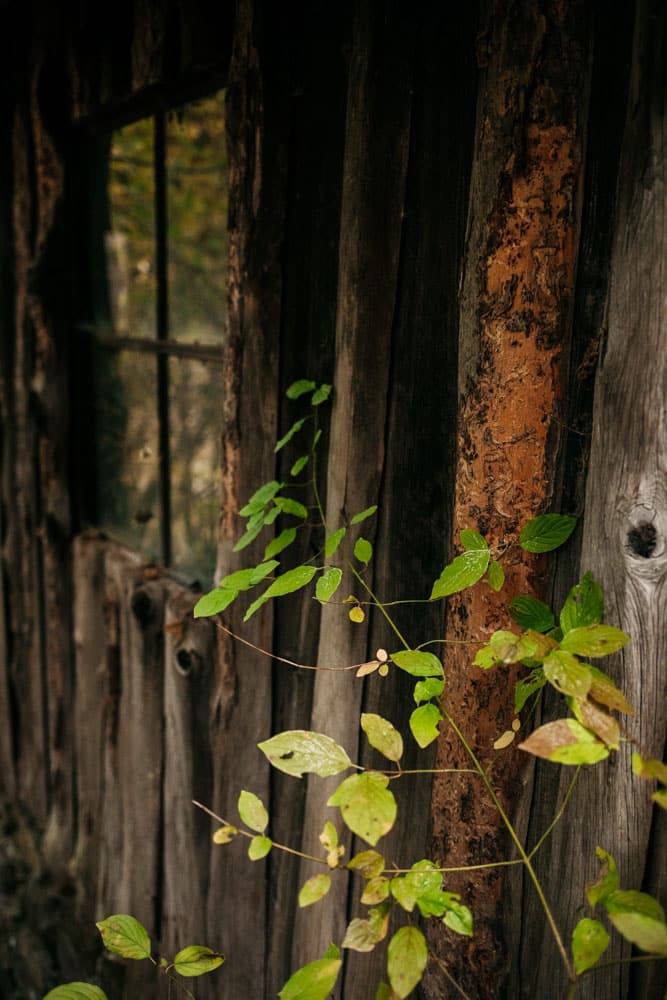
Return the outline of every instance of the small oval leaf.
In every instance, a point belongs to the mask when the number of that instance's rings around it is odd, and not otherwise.
[[[606,950],[610,939],[605,927],[599,921],[587,918],[583,918],[579,921],[574,930],[572,940],[572,952],[574,960],[576,974],[580,975],[588,969],[593,967]]]
[[[454,594],[474,585],[482,578],[489,564],[490,555],[488,549],[474,549],[465,552],[453,560],[449,565],[445,567],[432,589],[430,600],[435,600]]]
[[[214,970],[222,965],[224,961],[224,956],[205,946],[192,945],[178,952],[173,961],[173,967],[178,974],[184,977],[196,977]]]
[[[361,716],[361,727],[365,733],[370,744],[388,759],[395,762],[399,761],[403,752],[403,740],[400,734],[390,722],[378,715],[364,712]]]
[[[151,953],[151,943],[147,931],[141,923],[130,915],[116,914],[96,923],[106,949],[125,958],[139,960],[148,958]]]
[[[329,567],[324,570],[322,575],[317,581],[315,593],[316,599],[322,603],[328,602],[340,585],[342,579],[343,573],[341,569],[337,567]]]
[[[570,536],[576,526],[576,518],[567,515],[553,514],[546,514],[534,518],[525,525],[519,537],[519,544],[524,550],[533,553],[543,553],[552,551],[562,545]]]
[[[302,887],[299,893],[298,902],[300,907],[306,907],[315,903],[325,896],[329,891],[331,887],[331,877],[327,874],[319,874],[307,880]]]
[[[357,539],[354,548],[354,555],[357,560],[365,565],[369,563],[372,557],[373,552],[373,548],[371,544],[367,539],[361,537]]]
[[[417,927],[407,926],[399,929],[390,941],[388,948],[388,973],[391,986],[401,1000],[409,995],[422,978],[428,959],[428,951],[424,935]]]
[[[438,738],[439,734],[438,725],[443,717],[439,708],[434,703],[427,703],[419,707],[412,712],[409,722],[410,729],[415,740],[422,749],[428,746]]]
[[[43,1000],[108,1000],[107,995],[103,990],[94,985],[81,982],[73,982],[56,987],[44,996]]]
[[[432,653],[415,650],[403,650],[391,654],[391,659],[399,668],[413,676],[422,677],[440,677],[444,675],[443,667],[439,659]]]
[[[257,861],[262,859],[268,855],[271,850],[273,843],[271,839],[265,836],[254,836],[250,842],[248,849],[248,856],[251,861]]]
[[[242,821],[252,830],[259,833],[264,833],[269,821],[268,812],[259,798],[252,793],[244,790],[240,792],[238,803],[238,811]]]
[[[276,735],[268,740],[258,744],[259,749],[263,752],[272,765],[283,772],[300,778],[305,773],[313,773],[321,777],[333,776],[350,767],[352,763],[345,750],[329,737],[320,733],[296,730],[284,732]]]

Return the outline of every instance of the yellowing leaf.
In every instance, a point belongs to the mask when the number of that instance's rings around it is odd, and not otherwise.
[[[593,908],[599,903],[604,903],[606,897],[619,888],[619,879],[616,865],[612,855],[597,846],[596,854],[602,865],[599,877],[596,881],[586,886],[586,895],[589,903]]]
[[[298,970],[292,975],[279,993],[280,1000],[327,1000],[336,983],[343,962],[340,958],[326,957],[310,963]]]
[[[400,734],[390,722],[378,715],[364,712],[361,716],[361,727],[365,733],[370,744],[388,759],[395,762],[399,761],[403,753],[403,740]]]
[[[561,649],[557,649],[550,653],[545,659],[543,664],[544,676],[560,693],[584,700],[589,692],[592,681],[592,676],[587,666],[583,664],[573,655]]]
[[[270,851],[273,845],[271,839],[265,836],[256,836],[251,839],[248,849],[248,856],[251,861],[255,861],[263,859]]]
[[[385,867],[385,860],[383,856],[374,850],[367,850],[357,854],[350,861],[347,866],[349,869],[357,872],[367,879],[371,879],[380,875]]]
[[[561,719],[540,727],[531,734],[519,747],[527,752],[551,761],[570,765],[589,764],[597,763],[610,755],[606,746],[574,719]]]
[[[138,960],[148,958],[151,952],[151,943],[147,931],[140,922],[130,915],[116,914],[96,923],[106,949],[125,958]]]
[[[396,818],[397,808],[394,795],[388,788],[389,778],[377,772],[369,771],[353,775],[343,781],[328,800],[328,805],[340,807],[342,818],[349,828],[372,846],[393,827]]]
[[[321,777],[333,776],[347,769],[352,763],[345,750],[329,737],[320,733],[296,730],[281,733],[257,745],[272,765],[283,772],[300,778],[305,773],[313,773]]]
[[[106,993],[98,987],[94,985],[81,982],[72,982],[57,987],[50,991],[44,996],[43,1000],[108,1000]]]
[[[606,656],[619,650],[630,641],[630,637],[617,627],[606,625],[595,624],[572,629],[561,640],[561,649],[583,656],[594,658]]]
[[[409,995],[422,978],[428,959],[428,951],[424,935],[417,927],[406,926],[399,929],[390,941],[388,949],[388,973],[391,986],[401,1000]]]
[[[358,624],[362,623],[365,619],[365,614],[363,610],[360,606],[356,606],[349,611],[349,617],[351,621]]]
[[[173,961],[173,967],[178,974],[184,977],[196,977],[212,971],[222,965],[224,961],[224,956],[215,952],[208,947],[192,945],[178,952]]]
[[[298,898],[299,906],[303,908],[313,904],[325,896],[328,892],[331,886],[331,879],[329,875],[325,874],[319,874],[307,880],[300,890]]]
[[[216,830],[213,834],[212,837],[213,842],[219,845],[224,845],[230,843],[234,837],[234,836],[238,834],[238,828],[231,825],[224,825]]]

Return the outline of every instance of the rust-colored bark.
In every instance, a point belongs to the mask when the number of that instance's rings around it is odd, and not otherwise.
[[[549,507],[554,485],[561,375],[567,342],[576,257],[577,197],[581,157],[579,104],[575,81],[582,59],[578,44],[559,3],[515,5],[524,13],[519,34],[508,12],[490,10],[488,70],[481,97],[462,317],[462,371],[453,537],[463,528],[478,528],[493,546],[512,538],[527,520]],[[515,749],[493,752],[493,742],[512,722],[516,670],[483,671],[470,665],[475,647],[452,645],[446,653],[447,704],[466,737],[491,772],[493,783],[508,808],[519,792],[522,759]],[[445,866],[476,864],[508,856],[509,844],[501,821],[481,783],[444,776],[435,782],[432,801],[433,855]],[[432,942],[472,997],[496,997],[505,961],[498,932],[503,884],[499,869],[446,881],[449,887],[462,891],[476,918],[475,937],[469,942],[443,940],[444,931],[434,933]],[[482,639],[508,624],[507,594],[541,593],[544,562],[514,547],[503,560],[508,582],[500,595],[483,584],[450,600],[446,634],[447,640]],[[453,730],[446,728],[439,743],[436,767],[469,767],[469,761]],[[446,987],[431,979],[430,996],[446,996]]]

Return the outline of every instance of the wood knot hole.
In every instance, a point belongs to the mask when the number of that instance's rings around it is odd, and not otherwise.
[[[657,542],[657,532],[654,524],[647,522],[640,522],[628,532],[627,538],[630,549],[637,556],[642,558],[649,559],[653,554],[656,548]]]
[[[143,589],[137,589],[133,594],[131,600],[131,608],[134,615],[140,625],[145,626],[149,624],[155,616],[155,610],[151,599],[147,592]]]
[[[200,665],[201,658],[199,654],[196,650],[180,647],[175,655],[175,663],[177,671],[183,676],[188,676],[198,669]]]

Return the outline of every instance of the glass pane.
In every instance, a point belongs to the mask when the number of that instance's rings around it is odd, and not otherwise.
[[[214,95],[188,105],[170,115],[167,126],[168,230],[170,337],[184,341],[221,343],[224,333],[226,309],[228,163],[225,139],[224,90]]]
[[[172,512],[172,561],[175,569],[199,580],[204,587],[212,583],[215,568],[217,531],[220,502],[220,444],[222,371],[220,365],[171,358],[170,363],[170,412]]]
[[[98,348],[96,355],[96,398],[98,518],[101,526],[130,546],[138,548],[147,559],[158,562],[160,550],[158,472],[158,432],[156,402],[156,362],[153,356]]]
[[[111,142],[108,187],[110,229],[104,234],[111,318],[115,332],[124,336],[154,338],[156,334],[155,216],[154,207],[153,118],[141,120],[113,133]]]

